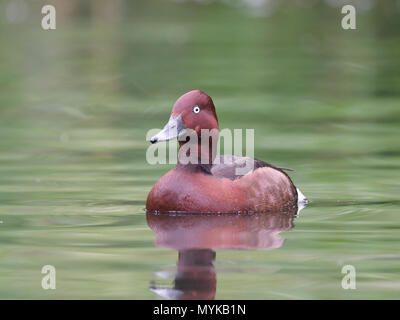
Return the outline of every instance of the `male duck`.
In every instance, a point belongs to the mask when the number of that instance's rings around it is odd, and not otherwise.
[[[201,149],[201,130],[206,129],[218,131],[218,121],[213,101],[208,95],[201,91],[195,90],[182,95],[175,103],[169,121],[162,131],[150,139],[151,143],[170,140],[178,138],[180,147],[179,152],[179,159],[192,150],[184,145],[189,143],[188,139],[182,141],[181,137],[191,128],[197,135],[198,153],[199,163],[183,163],[179,160],[177,165],[160,179],[149,192],[146,203],[147,212],[227,213],[269,212],[274,211],[291,211],[299,206],[304,205],[307,201],[282,168],[276,167],[260,160],[237,156],[221,156],[217,162],[213,151],[217,146],[210,137],[210,150]],[[237,175],[235,170],[240,167],[245,168],[250,163],[250,168],[246,174]],[[204,164],[203,158],[208,158],[210,162]]]

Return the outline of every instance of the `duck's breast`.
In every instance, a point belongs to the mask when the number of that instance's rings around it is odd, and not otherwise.
[[[240,185],[236,184],[231,180],[225,178],[221,179],[208,174],[187,172],[183,170],[171,170],[157,182],[150,192],[146,202],[146,208],[148,211],[171,212],[213,213],[239,212],[244,210],[246,205],[246,195],[243,191]]]

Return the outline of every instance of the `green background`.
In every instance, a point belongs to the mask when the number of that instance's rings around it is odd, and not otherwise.
[[[0,298],[47,299],[155,299],[159,297],[148,288],[160,270],[170,275],[163,283],[172,286],[178,251],[154,246],[155,234],[146,224],[145,201],[151,186],[174,165],[148,165],[145,157],[148,144],[145,140],[147,130],[164,126],[175,99],[189,90],[200,89],[212,96],[216,106],[221,128],[255,128],[255,157],[277,165],[296,169],[290,176],[311,202],[294,221],[295,227],[276,235],[284,239],[282,247],[271,250],[218,250],[216,257],[217,299],[400,299],[399,213],[400,169],[400,1],[350,1],[357,9],[357,30],[341,29],[341,1],[330,0],[190,1],[55,1],[1,0],[0,5],[0,231]],[[41,29],[41,6],[52,3],[57,9],[57,30],[45,31]],[[41,267],[48,263],[57,269],[57,290],[41,289]],[[357,290],[343,290],[341,268],[347,264],[354,265],[357,271]]]

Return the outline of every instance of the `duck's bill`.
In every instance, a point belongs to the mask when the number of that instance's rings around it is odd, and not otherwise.
[[[154,143],[162,141],[166,141],[179,138],[181,136],[185,134],[186,130],[185,126],[183,124],[181,115],[180,115],[176,117],[171,116],[168,122],[162,130],[157,134],[150,139],[150,142],[154,144]]]

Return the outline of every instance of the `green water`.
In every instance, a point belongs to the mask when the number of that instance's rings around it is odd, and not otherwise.
[[[0,298],[47,299],[161,299],[154,288],[175,288],[181,277],[196,292],[195,272],[201,270],[208,295],[221,299],[400,299],[400,195],[400,9],[396,1],[374,2],[371,8],[357,11],[357,30],[342,30],[340,9],[318,1],[278,1],[265,12],[218,2],[209,3],[156,1],[130,2],[121,0],[110,6],[106,1],[53,1],[57,8],[57,30],[44,32],[40,26],[41,14],[37,2],[27,1],[27,15],[24,21],[13,23],[6,16],[8,1],[0,1]],[[163,239],[159,240],[146,222],[145,201],[151,186],[174,165],[149,165],[146,161],[146,131],[164,126],[174,102],[182,93],[199,88],[214,98],[221,128],[255,128],[255,157],[295,170],[290,176],[311,202],[297,217],[169,217],[168,226],[158,225]],[[56,290],[43,290],[41,269],[45,264],[56,267]],[[356,290],[342,290],[342,267],[349,264],[356,268]],[[197,249],[190,250],[191,240]]]

